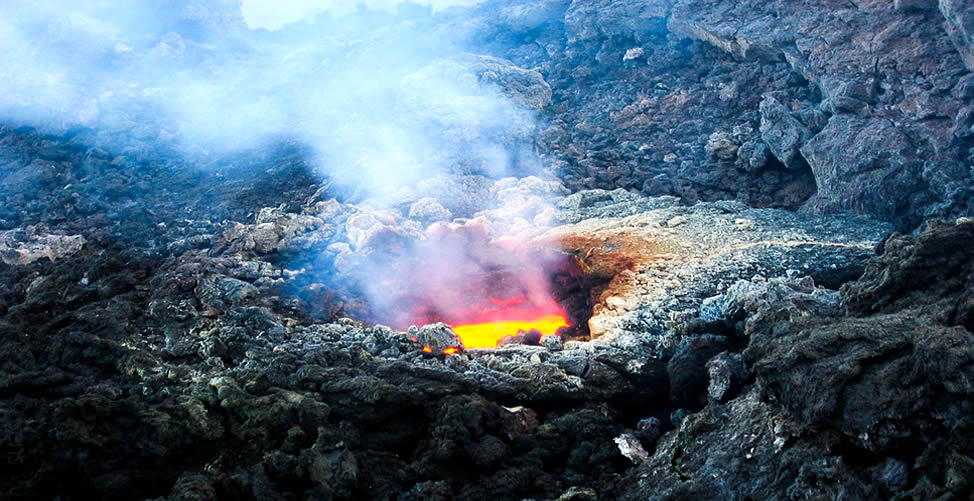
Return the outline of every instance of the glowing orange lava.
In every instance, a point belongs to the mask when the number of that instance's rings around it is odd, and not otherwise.
[[[506,337],[536,331],[543,336],[556,335],[561,327],[570,327],[567,314],[560,304],[548,295],[532,296],[521,294],[508,297],[489,297],[471,306],[442,311],[427,311],[413,317],[413,325],[424,325],[436,322],[443,322],[449,324],[460,339],[463,348],[494,348]],[[448,348],[442,352],[450,356],[461,350]]]
[[[549,314],[540,317],[515,320],[504,320],[464,325],[454,325],[453,329],[461,341],[465,348],[492,348],[497,346],[501,339],[509,335],[536,330],[543,335],[555,335],[559,328],[570,326],[563,315]]]

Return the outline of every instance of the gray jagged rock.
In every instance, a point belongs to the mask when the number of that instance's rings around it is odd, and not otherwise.
[[[870,212],[886,220],[909,220],[915,224],[911,203],[922,196],[915,188],[923,185],[922,173],[924,163],[910,135],[886,120],[862,118],[845,115],[833,116],[823,131],[811,138],[801,148],[802,155],[807,159],[819,185],[819,192],[807,203],[808,208],[818,211],[851,210],[868,207]]]
[[[968,69],[974,72],[974,3],[969,0],[939,0],[939,7],[941,12],[946,20],[946,28],[951,40],[961,55]]]
[[[964,147],[954,139],[952,128],[943,124],[957,116],[965,101],[941,94],[961,84],[965,61],[970,66],[972,19],[970,1],[940,1],[942,16],[930,8],[929,2],[900,2],[900,9],[891,9],[887,3],[852,4],[830,0],[812,9],[795,9],[785,2],[738,2],[734,4],[715,0],[706,3],[675,1],[668,27],[671,31],[702,41],[745,60],[766,57],[783,60],[822,92],[821,110],[834,114],[823,131],[805,141],[790,119],[763,120],[762,133],[782,128],[782,143],[775,155],[788,164],[794,144],[804,143],[800,150],[814,172],[818,193],[806,206],[813,210],[850,210],[897,222],[900,227],[913,228],[921,221],[917,214],[938,213],[947,216],[968,210],[953,194],[964,189]],[[857,41],[865,34],[881,33],[866,49]],[[946,23],[953,45],[947,42],[943,29]],[[761,113],[771,113],[770,105],[764,105]]]
[[[649,31],[660,29],[669,11],[669,2],[660,0],[641,1],[637,0],[609,1],[603,0],[593,1],[573,0],[565,15],[565,26],[569,43],[589,41],[597,38],[631,37],[641,41]]]
[[[794,168],[803,163],[800,152],[800,148],[808,139],[811,135],[807,127],[791,114],[781,103],[771,96],[766,96],[760,106],[761,117],[760,130],[762,139],[777,159],[787,167]]]
[[[258,289],[249,283],[234,278],[218,275],[209,275],[200,279],[195,289],[196,296],[205,309],[222,312],[234,306],[243,305],[246,301],[256,298],[259,294]]]
[[[85,238],[81,235],[68,235],[48,233],[46,227],[42,226],[28,226],[25,231],[12,230],[8,231],[0,231],[0,258],[6,265],[26,265],[45,258],[52,262],[75,254],[83,248],[86,242]]]

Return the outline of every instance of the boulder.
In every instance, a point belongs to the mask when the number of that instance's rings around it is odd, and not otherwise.
[[[781,103],[772,96],[765,96],[760,105],[761,120],[760,125],[761,138],[778,160],[788,168],[795,168],[806,164],[805,159],[801,157],[800,148],[809,138],[811,134],[807,127],[803,124]]]
[[[807,205],[813,209],[827,207],[831,210],[847,210],[870,214],[881,219],[890,220],[915,218],[916,206],[924,202],[925,184],[921,175],[924,167],[924,159],[920,156],[914,140],[907,132],[885,119],[855,117],[850,115],[837,115],[832,117],[824,130],[807,141],[800,149],[815,176],[819,191]]]

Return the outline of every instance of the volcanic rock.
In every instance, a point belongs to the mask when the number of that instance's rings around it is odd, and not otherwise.
[[[799,149],[808,139],[811,135],[807,127],[791,114],[781,103],[771,96],[766,96],[760,105],[761,117],[761,123],[760,130],[763,141],[778,160],[787,167],[792,168],[798,165],[801,160]]]
[[[668,15],[669,7],[668,2],[655,0],[647,1],[627,0],[620,2],[605,1],[587,2],[579,0],[573,0],[565,14],[565,27],[569,42],[574,42],[613,37],[634,38],[639,42],[646,32],[658,27]]]
[[[910,137],[887,120],[854,118],[846,116],[836,116],[831,119],[825,128],[802,147],[801,152],[808,161],[821,189],[806,206],[820,212],[826,207],[849,209],[868,206],[876,214],[887,219],[901,218],[907,213],[911,198],[917,197],[913,188],[922,183],[921,174],[923,163]]]
[[[935,200],[955,191],[962,154],[949,136],[930,130],[927,120],[950,121],[964,103],[933,96],[958,84],[962,57],[967,58],[964,9],[956,2],[939,2],[946,24],[933,11],[922,9],[891,10],[887,4],[875,3],[859,6],[827,1],[813,12],[765,2],[745,2],[729,6],[717,0],[710,5],[676,1],[669,23],[670,29],[711,44],[744,59],[761,58],[782,59],[821,89],[825,100],[822,104],[834,114],[825,130],[806,144],[800,131],[794,141],[814,171],[819,193],[809,206],[822,207],[822,202],[914,226],[919,222],[906,216],[937,204]],[[947,27],[956,48],[944,43],[942,25]],[[793,123],[786,118],[773,121],[793,124],[781,126],[794,130]],[[864,188],[865,193],[842,187],[854,186]],[[864,49],[864,36],[873,41]],[[789,158],[782,148],[781,157]]]
[[[424,197],[410,205],[408,215],[409,217],[424,221],[445,221],[452,220],[452,213],[441,205],[437,200],[431,197]]]
[[[879,313],[898,313],[914,309],[927,315],[933,315],[944,325],[962,325],[974,333],[974,292],[969,285],[974,282],[974,262],[962,253],[949,252],[953,249],[965,249],[974,244],[974,220],[962,219],[952,223],[930,221],[926,231],[914,237],[894,235],[883,244],[884,255],[868,265],[862,280],[846,285],[843,289],[844,305],[852,312],[859,315]]]
[[[969,0],[939,0],[940,10],[946,19],[946,28],[951,40],[961,55],[967,68],[974,72],[974,12],[974,7]]]
[[[517,103],[529,109],[540,111],[551,103],[551,88],[539,72],[521,68],[508,61],[486,56],[470,56],[464,62],[468,64],[470,69],[478,78],[481,83],[497,86]]]
[[[744,386],[749,374],[741,355],[724,352],[709,360],[706,365],[710,379],[708,389],[709,398],[719,401],[724,401],[733,396],[734,392]]]
[[[808,220],[796,214],[778,211],[748,209],[742,205],[728,202],[681,207],[672,199],[640,200],[603,192],[596,192],[605,198],[595,216],[574,224],[557,227],[544,234],[543,239],[560,242],[569,252],[577,252],[589,273],[606,278],[610,283],[593,299],[594,309],[588,327],[592,336],[625,343],[634,342],[627,332],[640,332],[638,339],[645,340],[647,332],[663,333],[685,325],[681,318],[698,310],[704,299],[724,290],[739,280],[757,276],[783,276],[789,269],[835,287],[861,273],[877,245],[885,236],[891,227],[865,219],[848,217]],[[675,218],[686,221],[675,226],[666,223]],[[569,214],[562,219],[572,221],[579,218]],[[615,211],[621,217],[608,217]]]
[[[155,91],[142,85],[107,93],[37,130],[6,121],[0,130],[0,448],[6,457],[0,497],[148,499],[709,499],[845,498],[960,499],[970,497],[974,472],[972,244],[972,139],[974,86],[970,0],[866,2],[583,0],[504,0],[434,12],[408,8],[375,16],[431,34],[437,50],[399,80],[381,119],[437,139],[418,163],[445,167],[435,175],[381,196],[348,180],[325,177],[293,135],[237,152],[177,150],[179,125],[132,111],[132,99]],[[380,287],[403,253],[420,253],[422,274],[448,266],[421,253],[439,238],[494,267],[505,256],[542,249],[553,257],[580,323],[535,345],[463,350],[445,323],[395,331],[372,321],[396,294]],[[281,32],[248,31],[235,2],[204,3],[180,1],[135,43],[116,48],[55,26],[34,49],[65,45],[104,54],[104,67],[131,67],[141,56],[218,74],[223,60],[235,71],[259,63],[261,43],[280,44],[316,24],[298,22]],[[334,51],[289,51],[290,68],[312,83],[315,69],[369,54],[351,42]],[[445,281],[422,292],[462,299],[471,287]],[[357,161],[321,155],[331,173],[357,172]],[[336,141],[365,136],[369,154],[379,131],[343,130]],[[445,80],[457,95],[430,95]],[[386,30],[374,30],[362,41],[385,40]]]
[[[643,464],[649,460],[649,455],[643,448],[638,439],[634,435],[626,433],[615,438],[614,441],[620,449],[620,452],[636,465]]]
[[[23,231],[15,230],[0,232],[0,260],[9,265],[26,265],[43,258],[53,261],[76,253],[82,249],[85,244],[85,238],[81,235],[62,235],[45,233],[44,226],[29,226]]]
[[[969,224],[935,224],[915,237],[896,237],[898,242],[869,264],[870,272],[841,290],[843,304],[856,305],[847,312],[839,306],[839,294],[816,287],[808,280],[779,279],[740,283],[728,294],[726,313],[732,318],[746,317],[741,328],[749,341],[743,355],[757,382],[750,390],[724,404],[713,401],[664,438],[653,457],[634,481],[626,497],[638,497],[652,491],[670,496],[772,495],[770,491],[840,493],[859,496],[899,493],[927,497],[961,492],[968,487],[929,473],[929,464],[937,471],[961,472],[971,452],[966,410],[973,399],[964,375],[970,370],[970,331],[958,325],[950,314],[964,298],[965,288],[942,287],[939,280],[917,282],[916,267],[899,265],[899,258],[919,264],[918,255],[941,256],[947,273],[965,275],[959,248],[947,252],[942,246],[946,239],[967,238]],[[884,301],[861,291],[884,291],[907,284],[914,295],[929,299],[922,310],[895,308],[883,310]],[[811,482],[815,477],[830,479],[826,484]],[[747,478],[746,482],[728,484],[727,480]],[[877,306],[863,310],[865,303]]]

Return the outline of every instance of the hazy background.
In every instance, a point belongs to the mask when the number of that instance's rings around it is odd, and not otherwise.
[[[6,56],[0,71],[0,121],[30,125],[57,133],[78,126],[97,130],[105,148],[121,150],[134,141],[173,146],[188,155],[212,156],[256,146],[268,138],[286,138],[306,143],[314,153],[313,163],[323,174],[342,182],[357,182],[377,200],[387,199],[417,180],[448,172],[488,173],[497,178],[510,170],[512,161],[536,164],[522,153],[534,130],[534,111],[509,100],[497,85],[482,82],[466,54],[478,51],[457,41],[439,20],[435,11],[472,0],[418,2],[372,1],[358,3],[302,1],[166,0],[147,2],[96,0],[90,2],[13,0],[0,6],[0,48]]]
[[[282,0],[278,1],[258,0],[242,0],[242,14],[249,27],[253,29],[263,28],[270,30],[277,30],[287,24],[304,19],[310,19],[318,13],[325,11],[335,14],[347,14],[363,6],[373,9],[395,10],[403,0],[361,0],[357,2],[349,0]],[[465,6],[475,5],[482,0],[417,0],[411,3],[431,6],[435,11],[458,5]]]

